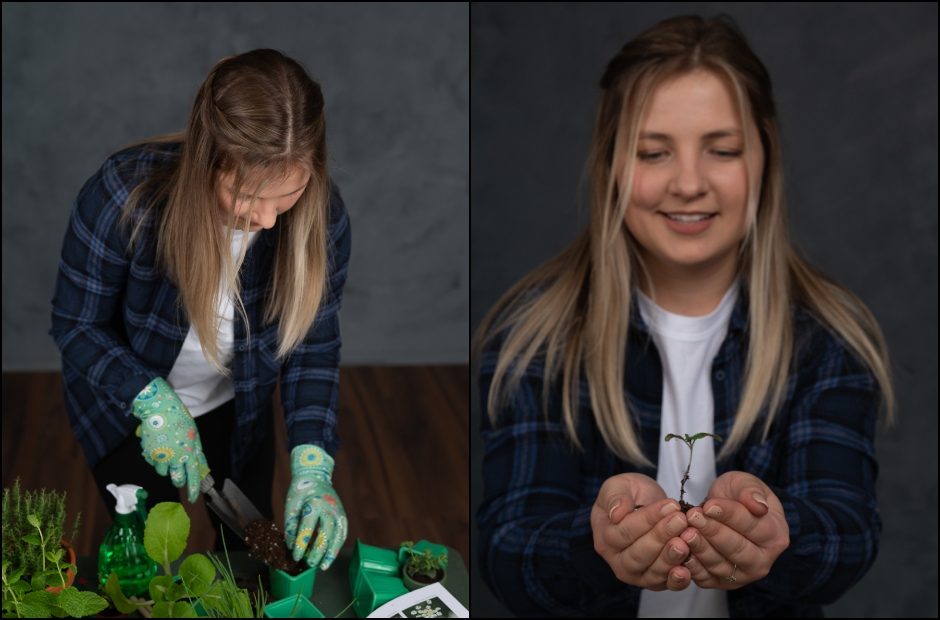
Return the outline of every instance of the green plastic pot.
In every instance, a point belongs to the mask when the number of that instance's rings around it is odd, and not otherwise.
[[[271,595],[275,600],[287,598],[299,594],[303,597],[308,599],[312,597],[316,573],[316,567],[309,567],[296,576],[292,576],[280,569],[276,569],[269,566],[269,573],[271,588]]]
[[[378,607],[408,592],[401,579],[397,577],[375,573],[368,571],[363,571],[360,576],[360,591],[355,595],[354,607],[358,617],[365,618]]]
[[[448,548],[444,545],[436,544],[422,539],[415,544],[414,551],[418,553],[422,553],[426,550],[430,550],[433,555],[449,555]],[[405,546],[400,546],[398,552],[398,559],[399,565],[403,566],[408,556],[408,552]]]
[[[395,552],[391,550],[366,544],[357,539],[353,551],[349,567],[349,580],[350,590],[355,598],[357,597],[362,586],[362,576],[365,571],[389,576],[399,576],[399,565],[398,558]]]
[[[294,595],[274,602],[269,604],[264,607],[264,616],[270,618],[323,618],[325,617],[315,605],[306,597]]]

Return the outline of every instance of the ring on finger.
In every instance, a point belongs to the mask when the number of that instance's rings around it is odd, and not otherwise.
[[[730,576],[725,578],[725,581],[732,583],[736,582],[737,580],[735,576],[736,568],[737,568],[736,564],[733,564],[733,569]]]

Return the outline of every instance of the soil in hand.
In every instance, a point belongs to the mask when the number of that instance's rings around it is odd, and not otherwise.
[[[285,543],[283,534],[274,522],[265,519],[261,519],[252,522],[245,527],[245,540],[251,556],[275,568],[280,569],[291,575],[297,575],[308,567],[305,562],[297,562],[293,560]]]

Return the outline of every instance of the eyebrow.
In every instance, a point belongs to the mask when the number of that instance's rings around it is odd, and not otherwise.
[[[707,141],[723,137],[738,136],[742,133],[739,129],[733,128],[712,131],[707,133],[702,136],[702,141]],[[671,135],[659,132],[640,132],[640,139],[648,139],[669,142],[674,141]]]
[[[305,183],[304,185],[284,195],[278,196],[278,198],[288,196],[293,194],[305,188],[307,184]],[[234,188],[230,184],[227,188],[229,193],[233,193],[232,192]],[[240,193],[239,196],[244,196],[253,197],[252,195],[244,193]]]

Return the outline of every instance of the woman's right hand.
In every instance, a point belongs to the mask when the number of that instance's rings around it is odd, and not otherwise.
[[[132,414],[142,421],[136,433],[141,440],[142,456],[156,471],[161,477],[169,474],[172,484],[178,488],[186,487],[189,501],[194,504],[198,498],[201,481],[209,472],[196,424],[189,411],[169,384],[159,376],[146,386],[133,401]]]
[[[591,513],[591,522],[596,552],[604,558],[620,581],[655,591],[668,590],[684,590],[690,583],[690,573],[681,563],[689,556],[689,546],[679,536],[688,526],[685,514],[681,512],[676,501],[668,498],[662,488],[651,478],[642,474],[628,473],[609,477],[601,487]]]

